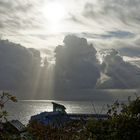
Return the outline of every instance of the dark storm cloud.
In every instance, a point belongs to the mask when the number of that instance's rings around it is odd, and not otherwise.
[[[94,88],[95,85],[100,75],[99,66],[96,56],[96,51],[92,45],[87,43],[87,40],[84,38],[80,38],[73,35],[69,35],[64,38],[64,46],[57,46],[55,51],[56,53],[56,64],[55,68],[56,72],[56,80],[55,78],[56,84],[56,88],[60,90],[63,89],[77,89],[90,88]]]
[[[40,62],[41,60],[40,56],[40,52],[34,49],[27,49],[18,44],[13,43],[8,41],[9,40],[0,40],[0,90],[10,90],[14,91],[19,92],[19,94],[22,92],[25,92],[25,94],[23,95],[17,95],[19,97],[25,97],[29,96],[27,95],[25,91],[30,91],[31,86],[33,86],[33,82],[34,82],[33,78],[35,77],[37,73],[36,73],[40,66]]]
[[[48,86],[52,86],[50,81],[52,77],[50,79],[50,70],[48,67],[48,60],[50,61],[52,60],[48,57],[52,52],[46,49],[45,50],[41,50],[45,56],[41,57],[41,54],[39,50],[32,48],[26,48],[18,44],[13,43],[7,40],[0,40],[0,90],[12,91],[19,99],[33,99],[37,98],[38,99],[42,99],[45,97],[50,98],[49,94],[50,92],[50,87]]]
[[[93,46],[94,45],[89,44],[85,38],[80,38],[73,35],[67,35],[64,39],[64,45],[57,46],[55,51],[56,55],[56,63],[53,77],[54,82],[51,86],[55,88],[54,97],[62,97],[63,94],[65,97],[74,97],[74,92],[76,95],[76,91],[84,90],[88,89],[90,90],[95,88],[102,89],[107,89],[111,88],[114,89],[118,88],[122,89],[139,88],[140,78],[140,69],[136,66],[124,61],[123,59],[115,49],[101,51],[100,53],[103,59],[103,63],[100,65],[98,61],[96,56],[97,52]],[[49,58],[44,58],[44,65],[42,66],[40,54],[38,50],[32,48],[28,49],[18,44],[13,43],[6,40],[1,40],[0,43],[0,90],[9,90],[16,91],[18,97],[26,99],[35,98],[31,95],[37,95],[39,94],[40,98],[48,97],[49,90],[49,84],[51,79],[48,78],[51,73],[48,67],[53,66],[48,63]],[[48,49],[42,50],[46,55],[50,55],[51,52]],[[73,91],[72,95],[64,95],[71,92]]]
[[[123,88],[121,89],[129,88],[127,89],[135,88],[139,88],[140,78],[140,69],[136,66],[124,61],[123,59],[118,53],[115,49],[110,49],[112,50],[104,50],[102,54],[103,57],[102,70],[103,73],[108,76],[108,79],[102,83],[102,81],[100,81],[99,87],[102,88]]]

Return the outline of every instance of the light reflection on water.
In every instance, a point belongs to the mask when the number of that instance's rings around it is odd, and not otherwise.
[[[9,119],[17,119],[21,121],[22,123],[27,124],[31,116],[39,113],[45,111],[52,111],[53,107],[51,103],[53,101],[51,100],[21,100],[16,103],[9,103],[6,107],[9,112]],[[93,98],[92,101],[54,101],[56,102],[65,105],[67,113],[106,113],[107,111],[107,104],[111,104],[117,99],[121,102],[127,102],[128,95],[132,97],[132,99],[136,98],[134,94],[131,93],[127,94],[123,94],[123,96],[122,97],[122,92],[121,95],[117,94],[115,96],[111,94],[112,98],[113,96],[112,101],[109,97],[109,100],[96,100],[96,102]],[[140,94],[137,95],[140,96]],[[104,94],[103,96],[105,96]]]
[[[32,115],[34,115],[44,111],[52,111],[52,107],[53,109],[51,102],[46,100],[47,101],[32,101],[28,100],[30,101],[20,101],[17,103],[8,105],[7,108],[7,110],[9,110],[10,119],[17,119],[21,121],[22,123],[26,124]],[[84,101],[76,101],[78,102],[72,101],[55,101],[58,103],[65,105],[67,113],[100,113],[101,109],[104,106],[102,105],[107,105],[107,103],[103,103],[101,102],[95,103],[94,101],[95,109],[96,107],[96,112],[95,111],[94,107],[93,109],[93,104],[92,102]],[[105,113],[107,111],[105,110],[101,113]]]

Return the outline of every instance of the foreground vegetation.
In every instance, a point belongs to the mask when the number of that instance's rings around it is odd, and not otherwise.
[[[86,121],[82,120],[76,121],[71,121],[64,124],[63,123],[61,127],[56,127],[52,125],[48,126],[46,126],[38,122],[30,122],[26,127],[27,134],[25,138],[25,139],[30,140],[139,140],[140,138],[140,98],[136,96],[136,100],[131,101],[129,97],[128,102],[129,100],[128,104],[121,104],[117,101],[112,105],[108,107],[108,118],[104,120],[98,120],[91,118],[90,120]],[[0,139],[5,140],[21,139],[19,135],[18,136],[13,138],[12,136],[13,135],[6,132],[4,133],[0,133]],[[8,99],[12,99],[12,101],[16,101],[15,97],[8,95]],[[2,124],[2,119],[6,120],[3,112],[0,117]],[[3,105],[2,108],[4,107]]]
[[[140,98],[138,97],[137,96],[136,100],[132,101],[129,99],[129,103],[128,105],[124,104],[119,104],[117,100],[112,106],[109,106],[108,112],[107,112],[109,116],[108,119],[102,120],[97,120],[93,119],[89,120],[87,122],[80,120],[82,121],[76,121],[70,122],[64,125],[63,127],[59,128],[51,127],[53,126],[48,127],[43,125],[36,122],[33,122],[28,125],[29,130],[37,140],[43,140],[47,135],[47,140],[139,140],[140,138]]]

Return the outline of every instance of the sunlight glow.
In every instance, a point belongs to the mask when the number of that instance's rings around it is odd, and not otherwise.
[[[49,22],[53,24],[57,24],[58,23],[63,19],[64,19],[66,12],[66,11],[63,5],[56,2],[50,2],[52,3],[48,3],[45,7],[43,13],[44,11],[44,14],[48,21]]]
[[[58,33],[63,31],[63,20],[66,18],[67,12],[65,8],[64,4],[56,2],[51,2],[47,3],[44,7],[42,13],[43,11],[43,14],[47,21],[47,26],[48,24],[47,28],[50,33]]]

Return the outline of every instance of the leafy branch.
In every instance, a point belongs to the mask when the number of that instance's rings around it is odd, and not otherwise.
[[[4,122],[2,121],[7,121],[8,112],[5,110],[5,106],[7,102],[12,101],[13,102],[17,102],[17,101],[16,97],[12,95],[7,92],[2,92],[0,95],[0,123]]]

